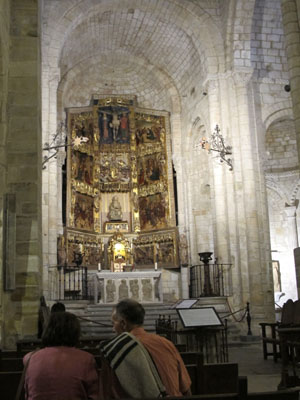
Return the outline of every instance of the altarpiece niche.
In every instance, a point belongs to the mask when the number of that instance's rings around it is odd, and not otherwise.
[[[93,95],[92,106],[67,109],[68,141],[69,145],[77,138],[83,137],[89,139],[77,146],[68,146],[67,159],[67,184],[66,225],[64,237],[59,239],[65,249],[59,251],[66,264],[73,265],[75,252],[80,252],[83,256],[83,265],[93,269],[106,269],[120,272],[125,268],[138,269],[160,267],[167,268],[178,267],[178,245],[176,224],[170,148],[170,133],[169,114],[165,112],[138,108],[135,96],[108,96]]]

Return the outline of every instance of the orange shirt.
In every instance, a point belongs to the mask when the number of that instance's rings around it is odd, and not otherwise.
[[[181,396],[188,391],[191,385],[191,380],[180,355],[175,346],[168,340],[158,335],[148,333],[141,327],[133,329],[130,333],[134,335],[144,346],[150,354],[156,366],[161,379],[166,389],[167,395],[172,396]],[[103,358],[102,362],[100,384],[100,398],[105,399],[120,399],[129,397],[122,388],[114,372],[109,365],[107,361]]]
[[[130,333],[134,335],[144,346],[150,354],[156,366],[162,381],[166,389],[167,394],[171,396],[181,396],[188,391],[191,385],[191,380],[181,357],[178,351],[172,342],[158,335],[147,333],[141,326],[133,329]]]

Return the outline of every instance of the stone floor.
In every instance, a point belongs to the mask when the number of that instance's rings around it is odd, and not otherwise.
[[[270,356],[268,360],[263,360],[262,345],[260,342],[231,345],[229,348],[229,362],[238,362],[239,376],[248,376],[248,392],[255,392],[276,391],[281,378],[281,362],[274,363],[273,359]]]

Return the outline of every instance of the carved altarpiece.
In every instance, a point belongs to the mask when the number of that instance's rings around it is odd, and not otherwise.
[[[171,160],[169,114],[165,112],[138,108],[134,96],[94,96],[90,107],[68,109],[68,141],[69,145],[77,137],[88,137],[88,141],[76,147],[69,146],[67,156],[67,186],[66,225],[64,241],[66,248],[66,259],[68,264],[72,263],[74,251],[80,251],[84,254],[83,265],[93,268],[111,269],[113,254],[112,243],[117,244],[116,235],[121,234],[125,250],[122,265],[133,265],[136,269],[151,268],[155,265],[168,268],[178,267],[177,234],[175,219],[174,195]],[[120,220],[109,220],[111,201],[119,203],[122,210]]]

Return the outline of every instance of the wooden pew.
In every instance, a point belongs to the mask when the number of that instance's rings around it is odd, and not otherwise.
[[[184,364],[203,364],[203,354],[199,352],[180,352],[180,354],[183,360]]]
[[[17,346],[17,353],[19,357],[23,357],[26,353],[30,352],[42,347],[41,340],[42,339],[37,339],[33,338],[35,339],[26,339],[18,340],[16,344]]]
[[[14,400],[22,374],[22,371],[12,371],[10,372],[0,372],[0,381],[1,395],[1,399],[6,400]],[[24,390],[21,396],[21,400],[25,400],[24,392]]]
[[[21,358],[5,358],[3,357],[0,361],[0,371],[10,372],[11,371],[22,371],[23,369],[23,359]]]
[[[283,391],[267,392],[253,393],[249,393],[247,397],[248,400],[298,400],[299,398],[299,390],[281,390]]]
[[[196,394],[217,394],[234,393],[238,393],[239,389],[238,370],[238,364],[234,363],[227,363],[217,364],[199,364],[197,374],[198,372],[197,381],[197,390]]]

